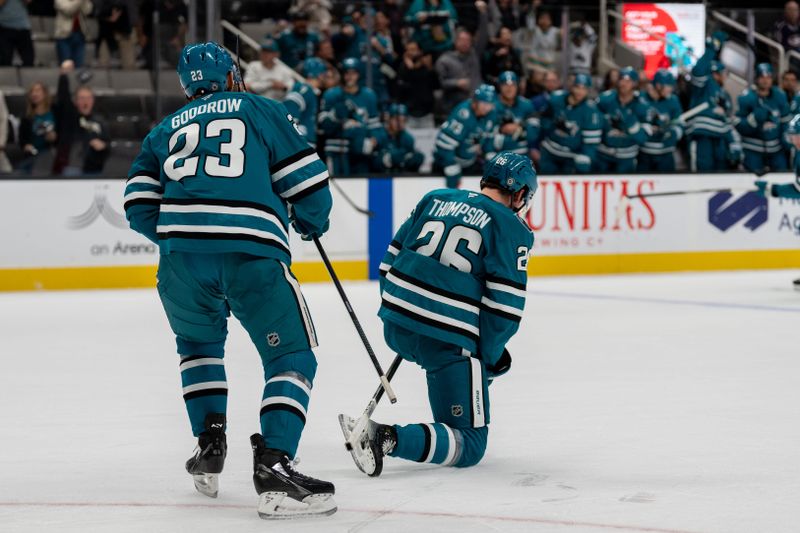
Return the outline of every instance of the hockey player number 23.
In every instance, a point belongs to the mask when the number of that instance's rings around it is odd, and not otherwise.
[[[246,139],[246,125],[239,119],[218,119],[210,122],[206,125],[204,135],[206,139],[229,136],[229,141],[220,143],[218,152],[220,156],[228,156],[225,163],[221,157],[206,154],[203,168],[206,175],[211,177],[238,178],[243,174],[245,158],[243,149]],[[170,179],[178,181],[186,177],[192,177],[196,175],[198,168],[200,156],[192,156],[201,141],[201,127],[199,123],[190,123],[174,132],[169,141],[169,152],[173,150],[178,143],[181,137],[185,137],[183,147],[168,157],[165,161],[163,167],[165,173]]]
[[[482,243],[482,235],[475,229],[463,226],[455,226],[448,233],[439,256],[439,262],[446,266],[450,266],[464,272],[470,273],[472,269],[472,263],[466,258],[457,252],[457,248],[461,242],[465,242],[468,250],[477,255],[480,251]],[[434,255],[438,249],[446,230],[446,226],[443,221],[433,220],[424,224],[416,240],[420,240],[430,235],[430,241],[416,249],[418,253],[429,257]]]

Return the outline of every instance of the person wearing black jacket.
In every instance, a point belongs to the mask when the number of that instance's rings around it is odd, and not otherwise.
[[[56,123],[58,127],[58,145],[54,172],[68,174],[101,174],[110,153],[110,138],[107,125],[94,111],[95,98],[92,90],[86,86],[82,86],[77,89],[74,98],[71,97],[69,74],[74,68],[72,61],[66,61],[62,64],[58,87],[56,113]]]
[[[520,55],[519,51],[513,47],[512,40],[512,33],[510,29],[506,27],[502,27],[484,55],[483,68],[483,76],[490,84],[496,84],[500,73],[506,71],[512,71],[519,75],[521,74],[522,70]]]
[[[397,84],[397,99],[407,106],[409,118],[415,127],[433,127],[434,91],[438,86],[438,78],[433,66],[432,56],[428,54],[423,54],[422,49],[416,41],[411,40],[407,44],[398,69]]]

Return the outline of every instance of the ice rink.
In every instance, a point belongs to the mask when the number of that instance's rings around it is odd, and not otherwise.
[[[154,290],[0,294],[0,324],[3,368],[0,372],[0,531],[249,532],[253,531],[450,532],[494,531],[633,532],[800,532],[800,294],[790,288],[797,271],[756,272],[531,279],[523,328],[508,346],[515,360],[510,373],[492,384],[490,444],[481,465],[461,471],[389,459],[381,478],[367,478],[357,471],[343,445],[336,414],[360,414],[378,381],[332,284],[304,285],[320,338],[319,368],[300,454],[300,471],[336,483],[339,512],[328,518],[289,522],[267,522],[257,518],[248,435],[257,430],[262,381],[260,361],[243,330],[232,321],[226,359],[229,387],[229,454],[217,501],[197,494],[182,466],[194,447],[182,401],[175,345]],[[394,380],[399,403],[379,406],[375,418],[383,422],[430,422],[423,373],[405,363]],[[379,301],[376,283],[347,283],[346,288],[385,367],[393,357],[384,346],[376,313]]]

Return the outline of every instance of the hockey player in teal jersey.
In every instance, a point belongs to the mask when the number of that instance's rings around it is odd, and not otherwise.
[[[744,153],[744,167],[754,172],[760,172],[766,169],[773,171],[783,171],[788,169],[783,134],[785,127],[792,118],[785,93],[778,87],[774,87],[773,70],[770,63],[761,63],[756,66],[756,77],[755,86],[744,91],[738,98],[737,116],[739,120],[736,127],[741,135],[741,141]]]
[[[652,133],[640,149],[637,164],[637,170],[645,172],[671,172],[675,170],[675,162],[674,153],[678,142],[682,138],[685,126],[684,122],[679,118],[683,111],[679,100],[673,93],[675,82],[674,76],[667,69],[660,69],[655,74],[652,81],[652,91],[643,97],[648,105],[648,122],[652,129]]]
[[[503,71],[498,77],[498,98],[495,110],[496,123],[494,132],[485,139],[483,148],[484,156],[487,160],[492,159],[499,151],[509,151],[524,155],[528,155],[538,139],[540,127],[539,120],[535,115],[535,111],[530,101],[519,94],[518,76],[512,71]]]
[[[730,96],[723,88],[727,74],[724,64],[717,60],[723,44],[729,38],[725,32],[716,31],[706,41],[706,50],[691,70],[691,94],[689,111],[704,104],[708,105],[706,109],[698,113],[687,121],[686,134],[689,142],[690,164],[692,172],[722,171],[737,167],[743,157],[740,137],[732,123],[733,104]]]
[[[794,182],[782,184],[771,184],[762,180],[757,180],[755,183],[761,195],[765,197],[771,197],[793,199],[800,199],[800,113],[794,116],[785,129],[785,136],[791,147],[793,155],[793,168],[795,175]],[[792,282],[795,289],[800,290],[800,277]]]
[[[526,207],[537,188],[537,178],[529,157],[503,151],[487,164],[481,182],[481,193],[448,189],[433,191],[425,195],[397,232],[380,266],[382,303],[379,314],[384,324],[386,344],[404,358],[426,370],[429,400],[433,414],[433,423],[385,425],[369,421],[366,436],[353,447],[353,458],[360,469],[372,477],[380,474],[385,455],[413,461],[460,467],[476,465],[484,455],[490,420],[488,384],[510,369],[511,357],[505,346],[519,328],[525,302],[528,258],[533,242],[533,233],[518,213]],[[356,421],[342,414],[340,418],[345,435],[352,431]]]
[[[492,85],[482,84],[474,92],[472,97],[457,105],[451,112],[446,122],[442,124],[437,135],[433,155],[434,169],[443,172],[447,187],[454,188],[459,187],[463,172],[477,163],[483,141],[494,128],[495,121],[496,91]]]
[[[384,145],[376,154],[374,169],[382,171],[417,172],[424,161],[424,156],[420,151],[416,150],[414,137],[405,128],[405,124],[408,114],[405,104],[390,104],[388,111],[388,119],[385,130],[385,140],[380,144]]]
[[[586,173],[590,172],[602,134],[601,117],[596,105],[587,98],[593,81],[588,74],[579,73],[575,75],[573,83],[568,92],[562,90],[554,91],[548,99],[540,118],[542,142],[540,147],[541,155],[538,168],[542,174],[559,174]]]
[[[315,57],[304,60],[302,72],[308,83],[296,81],[290,91],[286,94],[283,103],[299,130],[306,138],[309,145],[316,148],[317,137],[316,128],[319,95],[324,87],[324,78],[328,69],[323,61]]]
[[[603,135],[595,165],[597,171],[607,173],[630,173],[635,171],[639,150],[650,136],[652,129],[647,121],[649,107],[636,89],[639,79],[637,71],[629,66],[620,70],[617,88],[602,92],[597,101],[598,110],[603,114]]]
[[[258,511],[263,518],[282,518],[300,515],[329,514],[336,510],[333,484],[304,476],[294,469],[293,461],[305,422],[317,362],[311,349],[317,345],[314,328],[298,283],[290,271],[289,222],[307,238],[326,232],[331,204],[326,167],[298,132],[282,103],[235,90],[240,79],[229,54],[215,42],[187,45],[181,53],[177,72],[189,102],[150,131],[131,167],[125,193],[125,212],[132,228],[159,245],[158,292],[171,327],[176,336],[184,398],[193,434],[198,438],[198,446],[186,466],[200,492],[215,498],[227,449],[226,436],[227,384],[223,356],[230,312],[242,323],[262,358],[265,382],[260,410],[260,433],[251,437],[254,454],[254,484],[260,496]]]
[[[354,173],[365,173],[369,171],[373,153],[379,146],[379,140],[383,132],[378,111],[376,95],[370,88],[361,86],[360,79],[362,66],[360,60],[351,57],[344,60],[342,65],[343,75],[343,86],[329,88],[323,95],[318,122],[320,129],[326,136],[324,151],[330,169],[336,175],[346,175]]]

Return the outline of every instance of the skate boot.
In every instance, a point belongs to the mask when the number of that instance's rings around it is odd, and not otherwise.
[[[254,472],[253,479],[256,491],[259,495],[258,514],[262,519],[287,519],[303,517],[332,515],[338,509],[333,497],[335,491],[334,484],[304,475],[295,470],[294,463],[283,451],[267,448],[261,434],[255,434],[250,437],[254,458]]]
[[[214,498],[218,496],[219,484],[218,478],[223,469],[227,448],[225,430],[225,414],[209,413],[204,422],[206,430],[198,436],[198,444],[194,451],[194,455],[186,462],[186,469],[193,477],[195,488],[204,495]]]
[[[800,291],[800,278],[799,278],[795,280],[793,282],[794,289]]]
[[[395,447],[397,443],[397,432],[393,426],[380,424],[367,418],[365,427],[360,436],[351,441],[354,431],[358,431],[357,425],[359,421],[341,413],[339,420],[349,450],[357,467],[363,472],[372,477],[380,476],[383,466],[383,457],[389,454]]]

